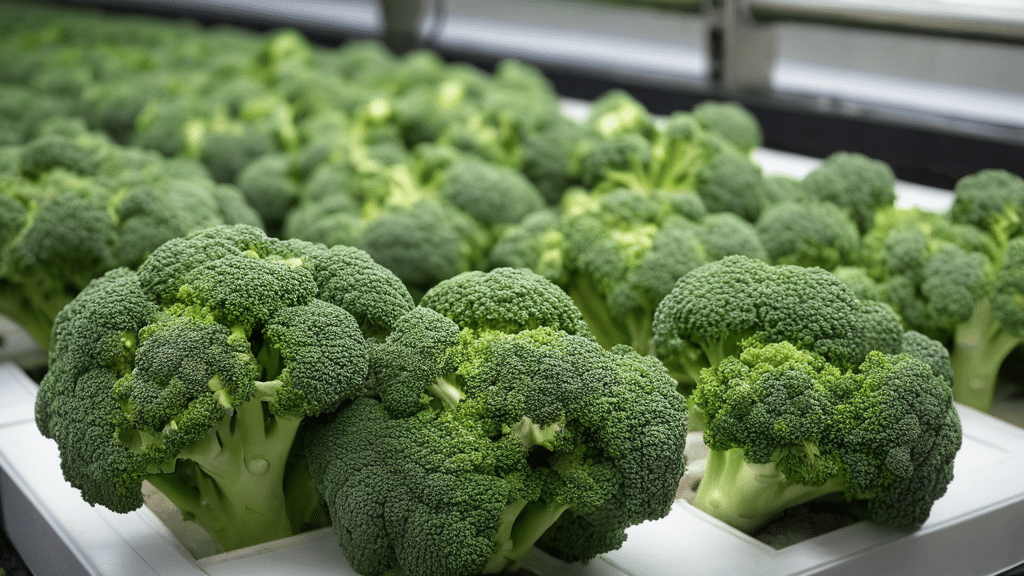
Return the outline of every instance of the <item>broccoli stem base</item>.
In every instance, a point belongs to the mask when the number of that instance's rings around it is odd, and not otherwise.
[[[234,413],[225,416],[216,430],[181,453],[174,471],[170,473],[150,475],[147,479],[182,511],[184,518],[202,526],[216,542],[219,550],[228,551],[289,536],[296,532],[296,519],[317,506],[308,499],[320,499],[315,492],[305,494],[285,494],[285,484],[304,489],[308,483],[288,481],[296,473],[295,464],[289,464],[289,455],[301,420],[278,417],[266,418],[263,401],[255,399],[236,407]]]
[[[789,482],[775,464],[753,464],[745,461],[743,449],[734,448],[723,451],[710,450],[705,474],[698,487],[694,503],[696,507],[746,533],[752,533],[785,509],[805,503],[825,495],[844,491],[841,480],[834,478],[819,486],[796,484]]]
[[[1004,360],[1024,339],[1010,335],[1003,330],[995,317],[989,299],[984,299],[977,304],[971,318],[956,327],[950,358],[954,376],[954,399],[958,402],[983,411],[989,411],[993,405],[995,388],[1000,367]]]
[[[504,570],[517,568],[525,555],[550,526],[569,508],[565,505],[547,504],[519,499],[509,504],[503,512],[498,532],[495,537],[495,551],[481,570],[481,574],[497,574]]]

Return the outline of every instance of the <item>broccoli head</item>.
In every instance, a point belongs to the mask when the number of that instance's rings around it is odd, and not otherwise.
[[[741,104],[737,102],[707,100],[697,104],[691,111],[694,118],[707,130],[719,134],[742,151],[749,153],[763,144],[763,134],[757,118],[746,108]]]
[[[908,353],[869,352],[858,366],[843,370],[815,353],[786,341],[770,343],[756,336],[741,343],[736,354],[705,370],[693,396],[695,417],[703,423],[705,442],[710,450],[706,473],[698,486],[695,506],[743,531],[752,532],[781,511],[828,494],[844,494],[855,514],[883,525],[905,530],[917,529],[928,518],[934,501],[943,495],[952,477],[954,457],[963,440],[960,422],[952,401],[950,382],[917,355],[943,348],[935,340],[929,346],[913,338]]]
[[[584,560],[621,546],[628,526],[667,514],[684,467],[686,403],[662,367],[651,357],[642,357],[624,346],[607,352],[592,340],[542,324],[571,311],[571,303],[551,284],[524,301],[505,297],[502,287],[525,291],[544,286],[544,279],[521,270],[470,274],[442,282],[423,299],[446,310],[419,307],[409,312],[384,343],[370,355],[370,384],[375,396],[361,398],[313,428],[305,437],[312,474],[329,505],[339,541],[354,570],[377,575],[399,571],[411,575],[496,573],[516,567],[534,543],[566,561]],[[473,304],[457,304],[459,295],[471,297]]]
[[[820,268],[809,268],[790,265],[772,265],[745,256],[733,255],[704,265],[683,276],[653,313],[653,351],[674,372],[698,383],[702,369],[715,366],[726,358],[734,355],[743,339],[758,335],[767,342],[788,342],[823,356],[827,361],[843,369],[859,365],[870,343],[892,341],[890,332],[903,330],[890,309],[874,307],[862,302],[839,278]]]
[[[214,227],[162,244],[134,271],[118,267],[90,283],[56,318],[49,372],[41,383],[36,405],[36,422],[42,434],[57,441],[65,477],[87,501],[124,514],[142,505],[141,483],[148,480],[181,509],[184,517],[204,527],[224,551],[300,532],[319,502],[310,487],[303,452],[294,441],[307,417],[329,413],[366,390],[369,338],[384,338],[399,317],[412,307],[412,300],[397,278],[356,249],[272,239],[256,228],[240,225]]]
[[[862,233],[873,225],[875,212],[882,208],[893,205],[895,198],[895,176],[890,166],[884,162],[856,152],[839,151],[829,155],[820,166],[805,176],[803,180],[803,186],[809,197],[831,202],[847,211]]]
[[[790,264],[810,267],[816,266],[829,270],[843,264],[852,265],[857,263],[860,249],[860,233],[856,225],[842,209],[830,202],[787,201],[769,205],[761,214],[756,222],[757,232],[771,262],[778,264]]]
[[[47,346],[55,314],[92,279],[117,266],[135,267],[162,242],[212,225],[241,222],[259,222],[258,216],[245,203],[237,189],[217,186],[199,163],[185,159],[166,159],[155,152],[123,147],[90,133],[48,134],[17,147],[16,171],[0,180],[0,194],[5,200],[4,236],[0,249],[0,310],[23,326],[42,346]]]

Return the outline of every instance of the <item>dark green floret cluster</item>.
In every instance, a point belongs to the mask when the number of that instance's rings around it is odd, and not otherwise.
[[[861,300],[834,275],[821,269],[765,263],[742,256],[731,256],[697,269],[683,277],[655,311],[653,348],[666,364],[696,380],[692,398],[696,427],[702,429],[710,455],[693,504],[741,530],[752,532],[782,511],[828,494],[842,493],[857,513],[880,524],[903,529],[916,529],[928,518],[933,502],[943,495],[952,476],[954,458],[961,444],[961,429],[954,405],[949,354],[942,344],[915,331],[905,332],[893,310],[883,303]]]
[[[40,385],[35,418],[41,433],[57,442],[65,477],[89,503],[125,513],[143,505],[142,483],[147,480],[163,493],[190,519],[207,530],[222,550],[231,550],[291,535],[307,528],[322,504],[313,487],[299,442],[307,418],[328,413],[365,391],[371,342],[384,338],[413,302],[400,280],[357,249],[277,240],[248,225],[214,227],[161,245],[134,271],[120,266],[94,280],[56,317],[49,370]]]
[[[330,509],[335,532],[350,564],[362,574],[466,575],[498,573],[517,566],[534,543],[566,561],[586,560],[621,546],[628,526],[667,515],[683,472],[687,421],[686,402],[661,364],[622,345],[607,352],[593,340],[571,300],[552,283],[529,271],[501,268],[488,273],[469,272],[440,283],[424,296],[419,306],[401,318],[385,342],[371,352],[369,385],[373,394],[357,400],[310,430],[305,438],[311,472]]]
[[[167,159],[152,151],[120,146],[101,133],[86,130],[82,124],[71,122],[51,125],[37,136],[6,149],[8,162],[0,171],[0,312],[15,320],[31,334],[40,345],[47,348],[55,316],[92,279],[117,266],[134,267],[163,242],[209,226],[238,223],[262,225],[259,215],[245,202],[237,188],[213,182],[202,165],[185,159]]]

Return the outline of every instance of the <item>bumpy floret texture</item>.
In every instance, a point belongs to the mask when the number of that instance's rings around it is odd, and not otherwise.
[[[224,550],[293,534],[316,503],[316,493],[290,479],[304,477],[304,465],[291,446],[305,417],[328,413],[364,391],[368,363],[367,338],[383,337],[413,301],[398,279],[357,249],[272,239],[256,228],[238,225],[213,227],[160,245],[135,272],[119,267],[89,284],[57,317],[50,368],[41,385],[35,411],[40,431],[58,443],[66,479],[90,502],[124,513],[142,505],[141,482],[148,479],[179,505],[185,515],[206,528]]]
[[[516,565],[534,543],[567,560],[584,560],[622,545],[627,526],[666,514],[684,466],[686,404],[659,363],[624,347],[605,352],[594,340],[537,324],[537,320],[562,322],[563,313],[544,313],[535,320],[509,319],[509,311],[524,304],[499,295],[498,286],[539,287],[542,277],[525,278],[522,271],[496,270],[485,276],[470,272],[442,283],[423,300],[438,309],[419,307],[410,312],[372,355],[370,384],[377,398],[362,398],[310,431],[306,440],[312,474],[330,507],[338,540],[354,568],[364,574],[381,574],[398,569],[418,575],[495,573]],[[541,302],[539,309],[571,307],[567,299],[544,289],[531,303]],[[469,303],[457,304],[456,297],[465,296]]]

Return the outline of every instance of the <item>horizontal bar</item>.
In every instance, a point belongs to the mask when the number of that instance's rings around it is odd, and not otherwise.
[[[698,13],[703,11],[705,3],[701,0],[597,0],[607,4],[615,4],[633,6],[640,6],[669,9],[674,11]]]
[[[933,2],[868,2],[853,0],[750,0],[751,16],[758,22],[805,22],[869,28],[901,32],[910,32],[1017,43],[1024,43],[1024,10],[1016,8]]]

